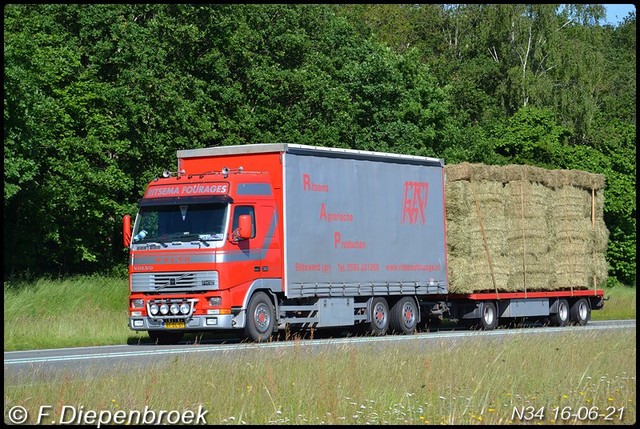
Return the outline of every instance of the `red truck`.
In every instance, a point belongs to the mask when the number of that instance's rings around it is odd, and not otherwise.
[[[587,324],[592,310],[603,307],[603,290],[582,290],[539,292],[451,294],[449,289],[446,234],[444,161],[436,158],[289,144],[253,144],[178,151],[178,172],[166,171],[146,187],[132,230],[130,215],[123,218],[124,245],[129,248],[130,328],[135,331],[147,331],[152,340],[164,344],[176,343],[187,332],[234,330],[254,342],[268,341],[278,329],[294,328],[356,327],[373,335],[412,334],[420,323],[445,317],[475,323],[485,329],[494,329],[502,318],[547,317],[554,325]]]

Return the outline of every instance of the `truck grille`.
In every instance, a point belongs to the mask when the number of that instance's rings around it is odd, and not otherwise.
[[[202,271],[200,272],[173,272],[151,273],[137,273],[132,275],[132,292],[171,292],[200,291],[217,290],[219,286],[218,281],[218,271]]]

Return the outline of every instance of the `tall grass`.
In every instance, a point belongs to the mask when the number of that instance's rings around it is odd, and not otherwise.
[[[114,344],[125,344],[131,332],[128,327],[128,280],[94,276],[83,276],[65,280],[56,280],[40,279],[33,283],[4,284],[4,346],[6,351],[14,350],[52,348]]]
[[[128,283],[126,279],[95,276],[82,276],[64,280],[50,280],[42,279],[32,283],[4,283],[4,351],[82,346],[121,344],[147,338],[146,334],[136,334],[128,328]],[[617,285],[604,291],[608,299],[603,310],[592,312],[593,320],[620,319],[636,318],[636,289]]]
[[[594,423],[633,424],[636,419],[636,334],[584,330],[551,335],[529,334],[499,339],[471,337],[455,341],[400,342],[394,346],[375,344],[306,347],[296,340],[292,346],[277,349],[267,348],[208,355],[185,355],[154,363],[142,369],[121,364],[90,374],[61,370],[57,372],[34,371],[26,375],[5,374],[5,410],[17,405],[29,410],[32,424],[40,406],[52,406],[50,420],[59,421],[63,405],[90,410],[161,410],[194,411],[203,406],[208,424],[505,424],[517,423],[558,424]],[[610,421],[599,415],[590,421],[585,415],[594,408],[603,413],[613,410]],[[565,417],[555,409],[583,413],[581,418]],[[536,417],[526,420],[517,414],[536,410]]]
[[[632,319],[636,319],[636,288],[617,284],[616,286],[604,289],[605,293],[605,304],[603,310],[592,312],[592,320],[611,320]]]

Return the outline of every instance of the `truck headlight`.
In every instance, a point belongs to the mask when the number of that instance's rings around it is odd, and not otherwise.
[[[150,312],[152,315],[156,315],[158,314],[159,308],[157,304],[151,304],[150,307]]]
[[[190,310],[190,306],[188,304],[184,303],[180,305],[180,312],[184,315],[188,314]]]
[[[174,303],[175,304],[171,304],[170,308],[170,312],[174,315],[177,315],[179,312],[179,307],[178,305]]]
[[[160,306],[160,310],[161,314],[166,315],[167,315],[169,311],[169,306],[167,304],[163,304]]]
[[[133,308],[143,308],[144,306],[144,300],[142,299],[133,299],[131,302],[132,309]]]
[[[217,306],[221,305],[221,297],[217,296],[219,297],[211,297],[209,300],[209,305],[212,306]]]

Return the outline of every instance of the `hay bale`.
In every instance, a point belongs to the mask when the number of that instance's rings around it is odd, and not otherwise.
[[[606,284],[608,277],[609,265],[607,261],[604,253],[596,253],[593,255],[592,274],[595,278],[595,284],[591,284],[592,288],[598,287],[602,287]]]
[[[503,212],[505,203],[505,197],[504,186],[499,182],[482,180],[482,181],[473,183],[471,186],[471,200],[469,204],[475,204],[477,199],[481,211],[485,212],[489,210]]]
[[[603,219],[601,218],[596,218],[595,223],[593,227],[593,231],[592,238],[593,238],[592,247],[593,252],[598,253],[606,253],[608,246],[609,236],[609,232]]]
[[[591,254],[590,249],[590,244],[589,240],[583,239],[578,240],[568,241],[558,241],[552,248],[552,255],[557,258],[561,259],[565,259],[578,258]]]
[[[447,220],[447,244],[449,255],[454,256],[469,256],[470,252],[469,243],[469,237],[470,229],[467,221],[451,221]]]
[[[541,184],[551,189],[555,189],[569,184],[585,190],[603,190],[605,186],[605,175],[576,170],[551,170],[529,165],[516,165],[498,166],[468,163],[467,162],[457,164],[445,165],[445,177],[447,182],[463,181],[479,181],[483,180],[504,183],[520,180]]]
[[[491,254],[502,255],[506,244],[505,228],[506,220],[504,216],[504,194],[502,184],[483,181],[478,183],[460,182],[447,183],[446,199],[447,209],[447,239],[449,250],[458,256],[467,255],[465,256],[486,252],[485,244]]]
[[[517,180],[508,183],[504,186],[507,199],[505,209],[507,216],[512,217],[526,217],[524,218],[547,217],[548,204],[551,203],[553,191],[539,183],[534,183],[521,180]]]
[[[469,181],[470,177],[470,171],[472,164],[465,162],[462,163],[445,165],[445,180],[447,184],[459,181]]]
[[[468,188],[470,186],[469,182],[463,181],[456,181],[454,182],[446,182],[445,187],[446,213],[447,220],[456,220],[463,219],[469,211],[469,204],[468,197],[470,192]]]
[[[521,253],[539,255],[548,253],[550,241],[549,234],[549,228],[545,217],[538,217],[534,218],[507,218],[507,233],[506,254],[513,256],[518,256],[523,254]]]
[[[510,257],[510,275],[508,281],[508,289],[513,292],[534,291],[542,291],[551,290],[551,283],[555,274],[554,266],[551,262],[549,253],[540,255],[520,255],[520,257]]]
[[[584,255],[582,256],[573,258],[569,260],[564,260],[556,261],[555,266],[555,275],[550,286],[552,290],[583,289],[589,289],[593,282],[592,258],[591,255]]]
[[[494,257],[490,266],[486,258],[480,256],[476,257],[455,257],[449,258],[449,266],[457,269],[450,270],[449,283],[449,293],[455,293],[466,294],[480,292],[493,292],[497,291],[502,292],[508,291],[507,283],[509,275],[509,260],[505,257]]]
[[[557,219],[553,222],[551,222],[553,235],[552,234],[551,246],[552,252],[558,257],[562,259],[567,259],[572,255],[579,256],[592,253],[595,241],[594,237],[594,228],[589,219],[584,218],[575,220]]]
[[[469,225],[470,229],[469,240],[469,245],[472,253],[479,252],[489,252],[493,255],[503,255],[505,250],[506,242],[506,219],[504,215],[504,190],[502,184],[494,182],[482,181],[471,185],[473,196],[470,202],[473,206],[469,215]]]
[[[592,189],[597,190],[605,189],[605,179],[604,175],[585,172],[586,171],[572,170],[550,170],[549,179],[549,187],[558,188],[568,185],[591,191]]]
[[[549,291],[553,290],[551,284],[552,278],[551,274],[542,272],[532,271],[528,267],[525,277],[524,271],[510,275],[508,279],[508,290],[512,292],[539,291]]]
[[[553,196],[550,209],[553,216],[556,218],[571,220],[591,217],[591,200],[589,194],[582,189],[571,185],[561,187],[556,190]]]
[[[489,216],[489,212],[484,212],[481,224],[480,219],[476,213],[469,215],[469,232],[467,246],[470,253],[482,253],[487,251],[494,255],[504,255],[507,243],[507,232],[505,226],[507,223],[505,216],[500,214]]]
[[[602,219],[604,216],[604,203],[605,205],[604,196],[604,192],[603,190],[599,190],[595,192],[594,193],[595,198],[594,207],[594,214],[596,219]]]
[[[605,256],[609,233],[603,220],[605,176],[574,170],[549,170],[533,166],[510,165],[506,166],[492,166],[480,164],[461,163],[445,166],[447,236],[450,288],[451,293],[468,293],[484,291],[497,291],[550,290],[593,287],[594,277],[599,284],[606,282],[608,267]],[[490,259],[493,263],[493,277],[489,263]]]

